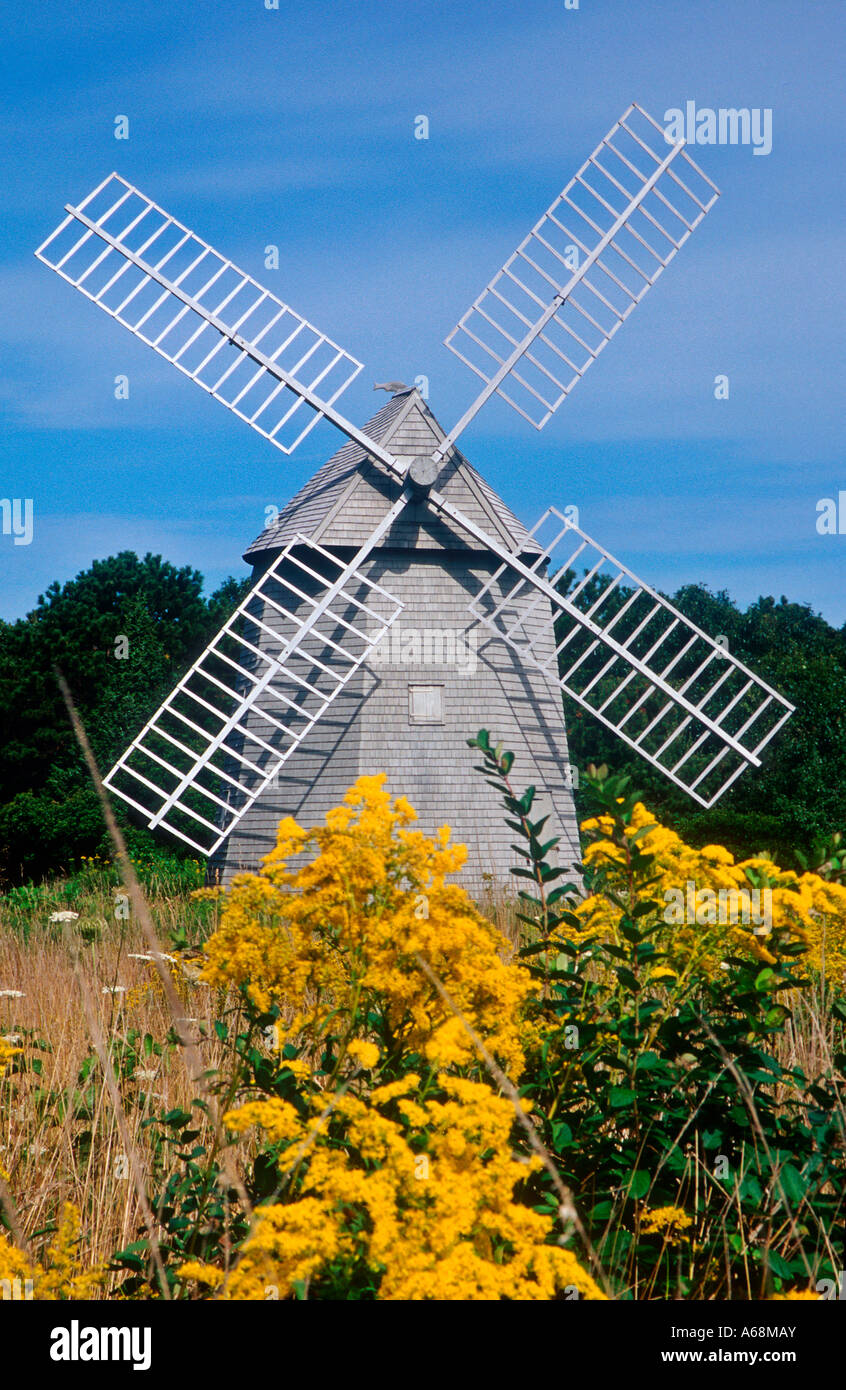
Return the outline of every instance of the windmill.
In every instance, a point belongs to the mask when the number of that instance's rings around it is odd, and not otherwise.
[[[761,754],[794,707],[581,530],[570,514],[550,507],[529,532],[456,448],[458,438],[493,394],[539,429],[546,424],[708,212],[719,193],[712,181],[640,106],[630,106],[450,333],[445,343],[483,384],[456,426],[444,433],[418,391],[388,382],[395,395],[362,430],[345,418],[335,404],[363,365],[115,173],[68,213],[36,254],[41,260],[286,454],[325,418],[348,439],[245,552],[255,567],[251,591],[105,778],[107,786],[139,814],[210,858],[225,880],[269,852],[283,813],[316,824],[360,772],[388,772],[390,790],[407,794],[428,830],[447,820],[470,849],[466,883],[478,892],[488,874],[505,876],[513,852],[494,797],[486,802],[467,760],[466,737],[486,722],[516,750],[522,773],[536,785],[565,864],[579,855],[561,695],[563,691],[702,806],[710,807]]]

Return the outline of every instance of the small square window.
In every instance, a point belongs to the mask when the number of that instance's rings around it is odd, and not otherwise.
[[[444,723],[443,702],[443,685],[409,685],[409,723],[413,725],[440,725]]]

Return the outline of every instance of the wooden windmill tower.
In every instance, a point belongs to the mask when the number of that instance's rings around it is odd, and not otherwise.
[[[489,723],[518,755],[522,776],[539,786],[568,860],[580,857],[560,691],[548,674],[522,664],[514,651],[488,634],[467,608],[498,566],[486,544],[432,511],[424,493],[412,496],[369,555],[361,573],[380,589],[358,594],[376,616],[357,625],[374,635],[383,621],[392,624],[309,737],[304,740],[225,842],[221,859],[225,877],[269,850],[281,815],[292,812],[303,824],[319,823],[360,773],[387,772],[390,789],[406,794],[429,830],[446,822],[468,846],[469,858],[462,880],[477,891],[511,862],[513,833],[506,828],[496,798],[482,796],[465,741],[481,723]],[[245,553],[259,573],[287,546],[305,535],[339,561],[360,551],[391,510],[397,486],[352,442],[321,468]],[[439,491],[482,529],[531,560],[539,554],[523,527],[463,457],[454,451],[439,473]],[[416,390],[397,394],[364,428],[406,467],[415,458],[430,458],[445,436]],[[553,657],[553,618],[548,604],[536,634],[548,659]],[[326,645],[315,654],[331,667],[333,651]],[[301,673],[314,684],[321,674],[315,666]]]
[[[282,814],[316,824],[359,773],[388,772],[390,790],[408,795],[428,831],[446,821],[471,850],[465,883],[478,891],[487,873],[506,877],[512,836],[470,769],[465,738],[485,723],[519,755],[521,776],[537,784],[564,862],[579,856],[561,698],[562,689],[704,806],[711,805],[760,754],[793,707],[552,507],[529,533],[455,447],[460,434],[494,393],[541,429],[704,217],[719,194],[709,179],[639,106],[628,109],[449,335],[447,344],[485,383],[478,397],[446,435],[416,391],[401,391],[361,430],[334,406],[362,365],[117,175],[111,175],[68,215],[36,255],[287,454],[322,417],[332,421],[349,439],[246,551],[255,568],[251,592],[105,779],[109,787],[154,826],[161,826],[213,860],[224,876],[256,865],[272,846]]]

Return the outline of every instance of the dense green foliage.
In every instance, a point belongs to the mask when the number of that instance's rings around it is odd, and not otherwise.
[[[13,883],[70,867],[83,855],[93,854],[104,846],[102,817],[80,755],[55,678],[54,667],[59,667],[68,680],[102,770],[110,765],[160,703],[186,665],[199,653],[242,595],[245,583],[229,579],[210,599],[203,598],[201,573],[189,567],[178,568],[150,553],[142,559],[128,551],[99,562],[64,585],[52,584],[28,616],[13,623],[0,623],[0,701],[6,733],[0,752],[0,882]],[[150,848],[150,839],[136,829],[132,838],[137,847]]]
[[[657,895],[654,857],[642,850],[632,824],[638,797],[625,776],[586,776],[583,796],[605,824],[587,837],[615,847],[612,865],[602,854],[582,866],[587,894],[600,894],[616,906],[617,940],[585,937],[565,870],[550,863],[557,840],[544,840],[545,819],[533,820],[534,787],[518,796],[509,780],[514,756],[493,745],[484,729],[470,744],[482,752],[481,770],[500,795],[518,840],[522,958],[538,981],[537,1044],[522,1088],[540,1125],[539,1132],[584,1217],[586,1235],[615,1284],[631,1297],[766,1298],[775,1290],[838,1277],[844,1230],[844,1115],[841,1098],[845,1004],[840,994],[829,998],[834,1046],[827,1066],[814,1077],[783,1060],[783,1043],[800,992],[810,987],[795,969],[806,948],[777,926],[767,940],[772,966],[746,953],[727,954],[722,970],[693,969],[683,988],[674,975],[668,990],[661,941],[664,902]],[[554,1212],[561,1198],[545,1183],[544,1208]],[[626,864],[624,892],[617,887],[620,863]]]

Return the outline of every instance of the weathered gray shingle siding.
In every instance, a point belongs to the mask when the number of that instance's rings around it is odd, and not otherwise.
[[[513,838],[495,792],[472,767],[478,758],[465,742],[483,726],[515,752],[515,779],[520,789],[532,783],[540,789],[535,814],[550,813],[549,836],[562,835],[562,863],[579,859],[576,817],[566,772],[568,756],[560,692],[538,669],[522,664],[514,651],[469,617],[466,604],[490,575],[492,562],[477,555],[378,551],[363,570],[407,605],[399,620],[402,630],[457,629],[478,642],[475,675],[466,666],[368,663],[279,772],[278,787],[267,790],[229,837],[220,864],[225,881],[241,868],[256,869],[259,859],[273,847],[278,820],[288,813],[305,825],[319,824],[359,775],[386,772],[391,793],[406,795],[418,813],[420,828],[431,834],[444,822],[452,826],[453,838],[468,845],[468,863],[461,880],[475,894],[484,890],[488,874],[501,883],[509,881],[508,866],[517,860],[510,847]],[[444,684],[444,725],[409,724],[408,684]],[[551,652],[552,624],[548,608],[533,617],[537,640]],[[264,737],[268,734],[258,710],[251,718]]]
[[[467,664],[383,662],[374,654],[350,682],[228,838],[214,866],[226,882],[240,869],[254,870],[274,845],[279,819],[289,814],[306,826],[318,825],[360,775],[385,772],[390,792],[407,796],[419,815],[418,827],[431,834],[445,822],[469,851],[461,881],[476,895],[495,883],[516,889],[508,869],[517,859],[496,793],[472,767],[479,759],[466,742],[483,726],[515,753],[514,779],[520,789],[534,783],[539,790],[534,815],[550,814],[546,838],[561,836],[559,860],[566,865],[580,858],[576,816],[568,775],[568,754],[560,691],[555,682],[472,618],[467,607],[500,562],[482,543],[440,521],[425,503],[410,503],[384,541],[363,564],[362,575],[379,583],[406,606],[398,621],[403,632],[440,629],[461,632],[476,649],[476,673],[468,674]],[[344,559],[352,558],[396,499],[398,485],[353,445],[347,445],[315,475],[246,553],[260,573],[298,532]],[[492,490],[459,454],[454,453],[444,465],[436,487],[488,532],[507,545],[531,548],[525,529]],[[416,392],[393,398],[366,428],[401,458],[431,453],[444,435]],[[443,725],[415,724],[409,722],[409,684],[443,685]],[[541,599],[527,623],[536,655],[553,663],[553,626],[550,604]],[[251,729],[273,743],[273,733],[261,710],[274,708],[272,696],[264,695],[249,717]],[[268,608],[263,619],[283,638],[280,616]],[[295,683],[276,680],[275,689],[295,699]],[[310,653],[331,664],[331,652],[311,642]]]

